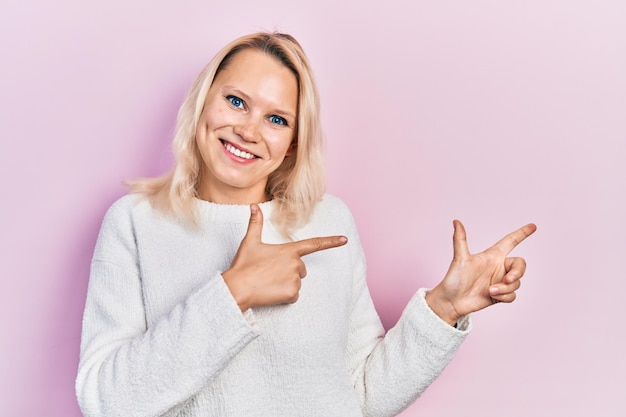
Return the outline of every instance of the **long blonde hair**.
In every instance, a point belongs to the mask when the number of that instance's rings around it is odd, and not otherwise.
[[[295,155],[286,158],[276,171],[269,175],[267,191],[276,204],[272,220],[280,232],[286,237],[309,220],[316,203],[321,199],[325,188],[325,169],[323,157],[323,141],[320,123],[318,92],[309,62],[300,44],[290,35],[278,33],[259,32],[238,38],[219,51],[197,77],[179,111],[172,148],[176,161],[174,166],[168,173],[156,178],[143,178],[125,183],[131,192],[143,193],[155,207],[180,218],[192,225],[199,225],[194,200],[198,195],[198,187],[201,179],[202,161],[195,138],[197,124],[202,111],[207,93],[217,74],[226,67],[237,53],[250,48],[260,50],[275,58],[293,72],[298,82],[298,114],[295,136],[297,143]]]

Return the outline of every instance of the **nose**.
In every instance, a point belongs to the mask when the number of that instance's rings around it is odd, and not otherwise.
[[[241,137],[244,141],[248,142],[257,143],[260,139],[259,122],[252,118],[242,120],[234,126],[234,133]]]

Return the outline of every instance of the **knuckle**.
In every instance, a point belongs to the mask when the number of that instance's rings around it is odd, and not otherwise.
[[[296,270],[298,269],[300,261],[299,257],[291,255],[285,259],[284,260],[284,264],[287,269],[291,271]]]
[[[523,269],[525,269],[527,264],[525,259],[523,258],[517,258],[519,259],[518,263],[519,262]]]
[[[521,258],[515,257],[517,258],[511,258],[511,269],[516,271],[520,277],[524,274],[527,265],[525,259],[520,257]]]
[[[299,286],[294,284],[287,289],[286,293],[286,297],[289,303],[293,303],[298,300],[300,287]]]

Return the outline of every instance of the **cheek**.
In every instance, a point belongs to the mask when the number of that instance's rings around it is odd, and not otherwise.
[[[206,114],[205,114],[203,119],[202,120],[203,128],[205,131],[209,131],[215,129],[220,123],[220,121],[219,112],[211,112]]]
[[[198,124],[198,128],[206,132],[217,129],[226,125],[229,123],[229,112],[221,106],[210,103],[208,103],[201,115]]]
[[[276,156],[284,154],[288,154],[292,144],[293,140],[293,135],[291,131],[289,132],[272,132],[273,134],[269,137],[267,137],[267,142],[271,145],[269,145],[273,151]]]
[[[203,159],[208,155],[206,154],[211,148],[210,143],[212,143],[215,135],[213,132],[216,130],[217,123],[221,123],[218,116],[219,112],[208,112],[204,111],[199,118],[195,133],[195,140]]]

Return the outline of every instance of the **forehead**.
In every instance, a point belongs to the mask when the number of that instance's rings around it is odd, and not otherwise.
[[[256,49],[248,48],[237,53],[231,58],[229,63],[215,77],[213,84],[220,87],[228,86],[236,88],[251,96],[258,95],[279,98],[285,104],[297,104],[298,88],[297,79],[290,69],[272,55]]]

